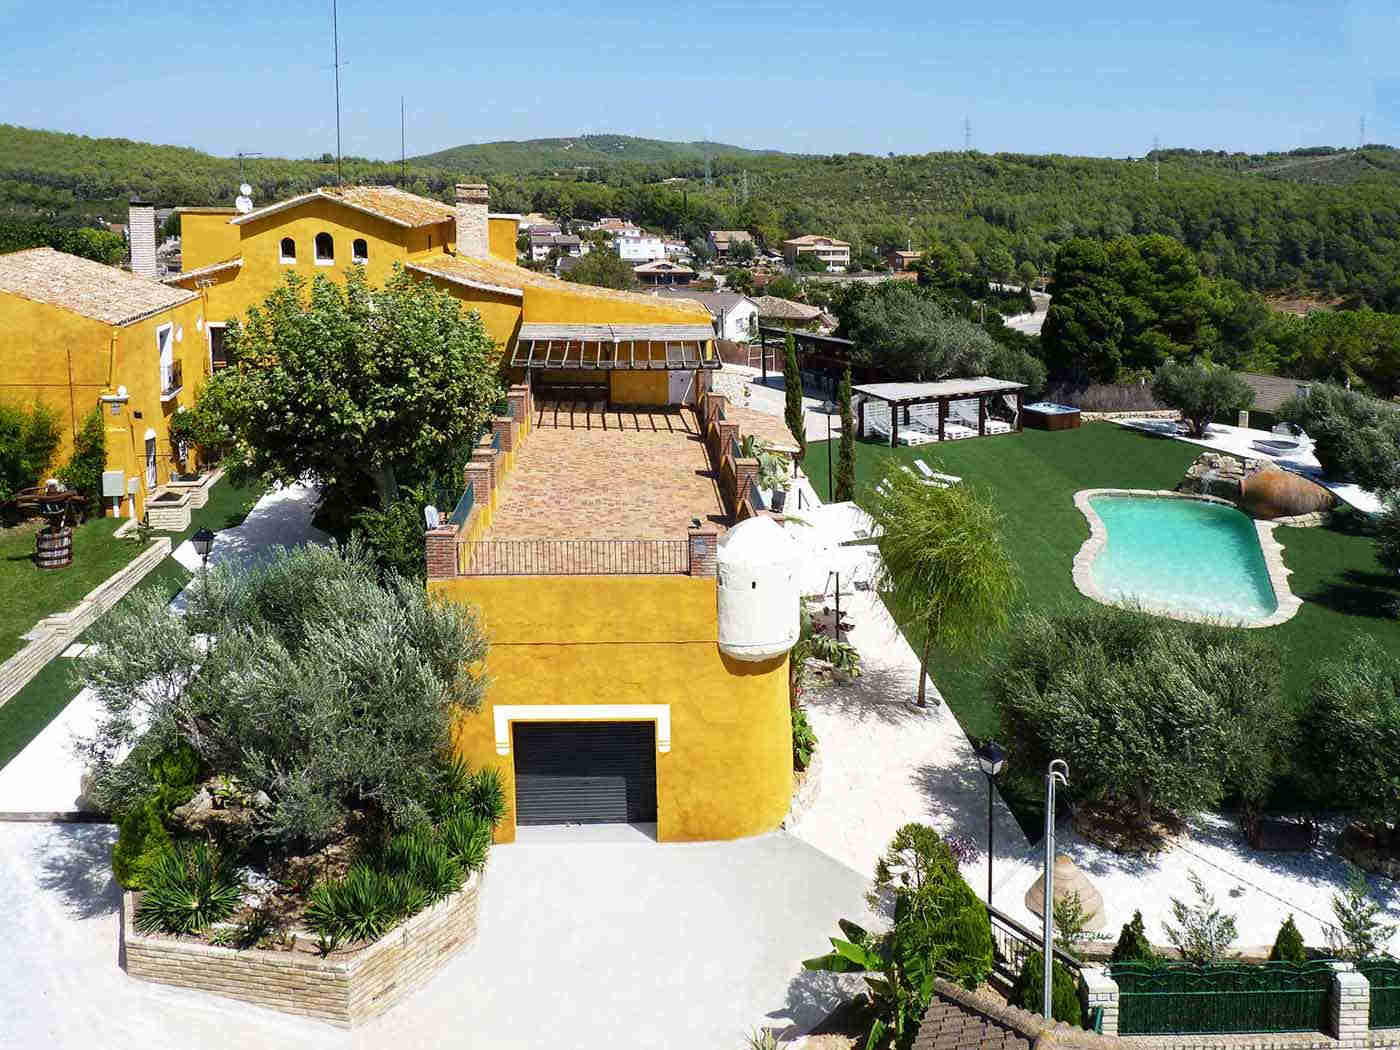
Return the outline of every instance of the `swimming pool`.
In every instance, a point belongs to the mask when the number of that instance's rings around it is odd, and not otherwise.
[[[1257,627],[1279,622],[1296,612],[1297,600],[1283,587],[1288,606],[1283,608],[1255,521],[1229,505],[1198,500],[1099,490],[1077,494],[1076,502],[1090,520],[1091,536],[1075,561],[1075,582],[1082,592],[1103,602],[1135,602],[1148,610],[1183,619],[1228,621]],[[1287,574],[1278,555],[1281,548],[1267,535],[1280,573]]]

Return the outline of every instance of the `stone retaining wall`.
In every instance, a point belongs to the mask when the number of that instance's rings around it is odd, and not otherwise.
[[[475,939],[481,874],[473,874],[463,889],[408,920],[370,946],[322,959],[303,939],[293,951],[224,948],[172,937],[136,933],[132,924],[136,901],[132,893],[122,894],[121,937],[127,975],[152,982],[214,993],[287,1013],[319,1019],[342,1028],[351,1028],[379,1015],[414,993],[441,969],[448,959]]]
[[[43,618],[27,635],[29,643],[0,665],[0,707],[13,697],[51,660],[57,656],[80,633],[124,596],[170,553],[171,545],[169,538],[160,538],[155,540],[136,558],[91,591],[72,609]]]
[[[1081,422],[1112,421],[1126,419],[1153,419],[1176,420],[1181,418],[1181,412],[1173,409],[1159,410],[1112,412],[1093,412],[1081,411]]]

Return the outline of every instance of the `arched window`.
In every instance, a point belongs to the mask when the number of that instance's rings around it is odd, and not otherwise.
[[[367,241],[362,238],[358,238],[353,241],[352,248],[352,260],[357,263],[365,263],[368,259],[368,250]]]
[[[316,235],[315,240],[315,254],[317,264],[328,264],[334,262],[334,249],[332,236],[328,233],[323,232]]]
[[[295,263],[296,259],[296,246],[293,238],[287,237],[280,240],[280,261],[283,263]]]

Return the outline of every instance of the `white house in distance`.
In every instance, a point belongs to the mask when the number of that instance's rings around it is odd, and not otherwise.
[[[588,245],[575,235],[567,235],[558,233],[536,234],[532,232],[529,239],[531,260],[538,262],[545,260],[553,249],[558,249],[561,256],[575,258],[587,253]]]
[[[729,291],[705,292],[684,288],[673,291],[662,288],[655,294],[698,301],[703,304],[710,312],[717,336],[722,339],[738,342],[746,342],[757,337],[759,308],[754,299],[740,293]]]
[[[619,235],[613,240],[614,247],[621,259],[629,262],[640,263],[667,258],[663,240],[660,236],[639,231],[633,235]]]

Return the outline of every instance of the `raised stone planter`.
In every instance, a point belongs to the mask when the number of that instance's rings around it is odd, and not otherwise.
[[[153,529],[161,531],[180,532],[188,529],[191,519],[191,507],[189,493],[167,488],[157,493],[146,501],[146,523]]]
[[[187,494],[189,499],[189,505],[191,509],[198,509],[203,507],[208,503],[210,489],[223,477],[224,469],[220,467],[193,480],[183,480],[173,479],[167,482],[166,489]]]
[[[134,893],[122,894],[121,937],[127,975],[157,983],[209,992],[288,1013],[319,1019],[349,1029],[381,1014],[421,988],[454,954],[475,940],[481,873],[473,874],[463,889],[410,919],[370,946],[321,958],[303,937],[292,951],[221,948],[182,938],[136,933],[132,924],[136,901]]]

